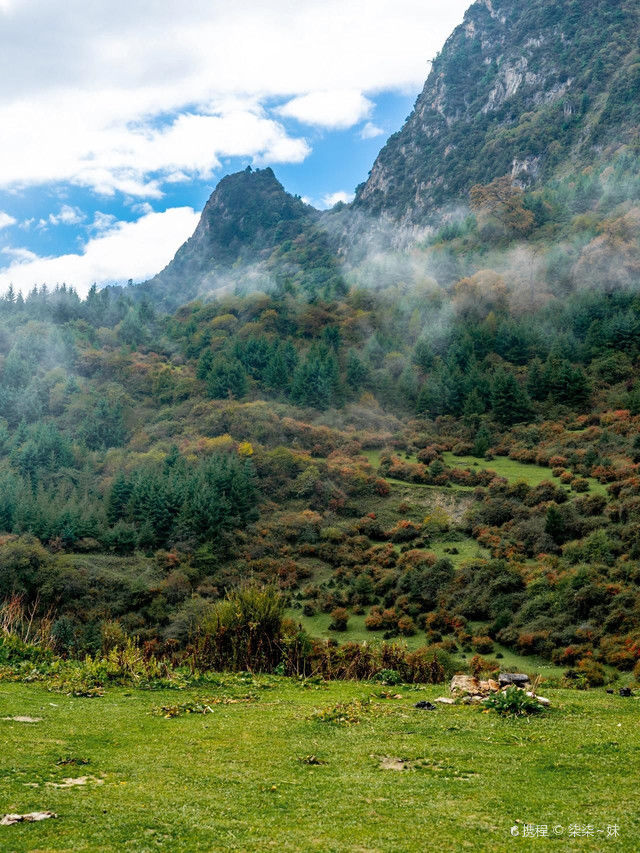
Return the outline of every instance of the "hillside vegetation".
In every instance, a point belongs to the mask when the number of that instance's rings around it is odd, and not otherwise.
[[[388,643],[406,642],[396,661],[408,681],[437,680],[448,667],[492,671],[501,655],[517,666],[529,655],[578,688],[640,678],[640,177],[637,136],[637,9],[631,4],[569,2],[486,0],[474,4],[442,51],[408,124],[388,144],[355,204],[320,213],[286,192],[269,167],[226,176],[211,196],[195,233],[165,270],[144,285],[90,290],[85,300],[67,285],[6,294],[0,301],[0,592],[7,636],[17,624],[38,626],[48,651],[68,659],[137,643],[146,656],[181,663],[200,654],[209,666],[272,670],[295,665],[344,676],[355,659],[367,676],[387,665]],[[244,630],[232,617],[234,593],[263,586],[278,599],[260,650],[226,642]],[[282,652],[284,638],[297,647],[293,659]]]
[[[473,190],[476,214],[457,228],[448,226],[411,254],[369,255],[353,266],[332,261],[324,278],[305,262],[306,240],[281,244],[278,258],[297,258],[296,272],[270,258],[278,275],[269,291],[234,292],[161,314],[147,294],[93,289],[82,302],[71,288],[37,289],[24,298],[11,292],[0,302],[0,529],[4,534],[0,563],[3,590],[51,617],[58,652],[97,652],[112,629],[134,636],[158,649],[188,649],[208,611],[235,585],[250,578],[280,586],[294,616],[331,615],[334,637],[348,636],[350,619],[372,639],[406,637],[459,654],[499,647],[547,657],[571,672],[611,667],[632,671],[640,654],[640,542],[638,534],[640,388],[636,381],[640,342],[640,301],[635,289],[638,271],[638,181],[627,153],[607,168],[526,192],[500,180]],[[262,173],[243,173],[242,181],[263,181]],[[423,269],[442,269],[438,279],[423,275]]]

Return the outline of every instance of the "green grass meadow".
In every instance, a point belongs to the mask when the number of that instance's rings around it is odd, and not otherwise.
[[[553,478],[551,468],[519,462],[506,457],[496,457],[489,461],[472,456],[459,456],[449,452],[444,452],[441,457],[446,465],[453,468],[477,468],[481,470],[491,470],[511,483],[522,481],[526,482],[529,486],[534,487],[545,481],[551,481],[561,485],[559,480]],[[380,449],[364,450],[362,454],[376,470],[380,464],[380,457],[385,451]],[[587,478],[589,485],[589,493],[607,495],[606,486],[593,478]],[[419,485],[424,488],[452,491],[472,491],[471,488],[455,484],[444,487],[437,487],[420,484],[412,484]],[[418,460],[414,455],[407,456],[403,453],[397,453],[399,457],[415,464]],[[399,483],[402,481],[386,478],[391,483]]]
[[[0,795],[3,812],[55,811],[58,819],[0,828],[0,851],[264,851],[433,851],[547,849],[637,851],[640,831],[636,784],[640,775],[640,701],[598,691],[548,690],[553,708],[540,718],[505,719],[469,706],[441,706],[435,711],[415,710],[414,702],[446,693],[446,687],[392,688],[401,698],[380,698],[384,688],[364,683],[303,684],[273,677],[248,680],[228,675],[215,685],[176,691],[107,690],[101,699],[74,698],[49,692],[39,685],[0,683],[0,717],[26,714],[43,720],[32,724],[0,720]],[[373,702],[356,723],[345,725],[314,719],[314,710],[370,695]],[[158,706],[215,697],[239,698],[237,703],[212,705],[212,713],[165,718],[151,713]],[[510,829],[528,824],[564,827],[563,834],[553,839],[512,837]],[[619,826],[618,839],[568,837],[572,825]],[[59,789],[48,783],[81,776],[90,777],[86,785]],[[381,769],[383,759],[403,759],[406,770]]]

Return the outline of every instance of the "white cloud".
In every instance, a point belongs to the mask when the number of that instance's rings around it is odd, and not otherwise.
[[[0,230],[11,226],[16,224],[17,220],[12,216],[6,213],[7,212],[0,211]]]
[[[37,255],[31,251],[25,248],[4,247],[1,251],[2,253],[10,256],[15,261],[25,262],[37,259]]]
[[[50,214],[48,218],[48,223],[55,226],[60,224],[65,225],[75,225],[79,224],[85,220],[85,215],[79,208],[64,204],[61,208],[58,214]]]
[[[314,92],[295,98],[278,108],[277,112],[282,116],[294,118],[303,123],[334,129],[341,129],[351,127],[370,115],[374,104],[360,92],[355,90],[339,90]]]
[[[103,195],[113,195],[116,191],[139,197],[159,198],[162,194],[161,181],[178,174],[181,181],[194,177],[209,178],[220,163],[220,158],[233,155],[250,157],[259,162],[301,162],[311,150],[303,139],[289,137],[280,123],[266,116],[261,108],[249,103],[225,103],[212,114],[183,113],[164,126],[151,127],[147,124],[117,125],[115,114],[111,123],[101,128],[91,127],[94,117],[88,102],[80,106],[78,96],[70,95],[56,102],[41,105],[39,118],[54,127],[46,146],[32,128],[34,116],[20,105],[4,110],[5,120],[13,130],[0,144],[0,186],[57,181],[65,181],[90,188]],[[55,123],[61,114],[66,118],[59,127]]]
[[[77,225],[83,222],[87,218],[79,208],[64,204],[60,209],[58,214],[51,213],[46,219],[40,218],[36,227],[41,230],[45,230],[50,226],[66,225],[69,226]],[[28,220],[22,224],[28,228],[30,224]]]
[[[130,278],[140,282],[154,275],[169,262],[179,247],[194,232],[199,216],[191,207],[169,208],[163,213],[147,213],[134,222],[115,222],[88,241],[80,254],[70,254],[58,257],[39,257],[27,250],[18,248],[2,250],[13,259],[7,268],[0,270],[0,292],[5,292],[11,282],[17,290],[27,292],[36,284],[46,283],[50,286],[63,283],[76,287],[81,294],[85,295],[93,282],[100,284],[124,282]]]
[[[107,194],[120,193],[143,198],[160,198],[164,182],[210,176],[225,156],[243,156],[258,162],[300,162],[309,152],[307,141],[287,132],[281,120],[291,115],[306,123],[328,127],[347,127],[368,116],[370,97],[383,90],[413,90],[425,79],[427,64],[461,16],[469,0],[325,0],[249,0],[234,5],[222,0],[143,0],[109,0],[109,4],[79,0],[0,0],[0,129],[0,186],[6,189],[52,182],[69,182]],[[288,101],[280,114],[269,110],[275,99]]]
[[[321,207],[326,208],[330,208],[339,203],[349,203],[354,199],[354,194],[344,191],[336,191],[336,192],[325,195],[322,200]]]
[[[94,220],[89,227],[92,230],[100,232],[110,229],[116,221],[116,217],[112,214],[107,214],[100,211],[95,211]],[[142,214],[152,212],[153,209],[149,206],[148,210],[138,211]]]
[[[384,130],[371,122],[367,122],[361,130],[360,132],[360,136],[363,140],[375,138],[380,136],[384,134]]]

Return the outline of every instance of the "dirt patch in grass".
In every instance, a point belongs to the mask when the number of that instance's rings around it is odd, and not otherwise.
[[[23,723],[37,723],[42,722],[42,718],[19,715],[17,716],[12,716],[2,717],[3,721],[9,721]]]
[[[63,789],[88,785],[88,784],[99,785],[105,784],[103,780],[93,776],[80,776],[82,777],[72,778],[70,777],[62,779],[61,782],[48,782],[45,784],[59,789]]]

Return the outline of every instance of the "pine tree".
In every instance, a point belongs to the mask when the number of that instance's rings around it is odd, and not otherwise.
[[[207,392],[212,399],[241,398],[247,393],[247,379],[245,369],[239,360],[218,356],[214,360],[207,376]]]
[[[125,476],[123,472],[119,472],[116,477],[111,487],[107,501],[107,520],[110,526],[113,526],[116,522],[125,517],[127,505],[133,490],[133,485]]]
[[[355,350],[351,349],[347,352],[346,373],[346,382],[349,389],[355,393],[362,392],[369,381],[369,371],[367,367],[360,358]]]
[[[549,390],[545,379],[542,362],[536,358],[530,363],[528,372],[527,383],[527,390],[531,398],[536,401],[543,401],[547,396]]]
[[[465,400],[463,412],[464,419],[466,423],[472,426],[477,426],[480,416],[485,412],[485,405],[476,388],[473,388],[467,396]]]
[[[483,423],[476,434],[473,449],[473,455],[479,458],[484,458],[492,443],[492,436],[486,424]]]
[[[545,531],[558,545],[562,540],[565,526],[563,517],[558,507],[555,503],[551,503],[547,510],[545,522]]]
[[[500,423],[508,426],[521,422],[525,422],[530,418],[532,413],[531,404],[527,394],[519,385],[514,375],[504,370],[499,370],[494,374],[491,393],[491,399],[493,414],[496,420]]]
[[[286,391],[290,386],[293,372],[297,363],[297,354],[291,342],[278,341],[274,343],[264,375],[264,380],[267,386],[272,389],[278,391]]]
[[[207,379],[208,374],[212,366],[214,359],[214,355],[212,349],[206,348],[201,354],[198,360],[196,368],[196,376],[198,379],[203,381]]]

